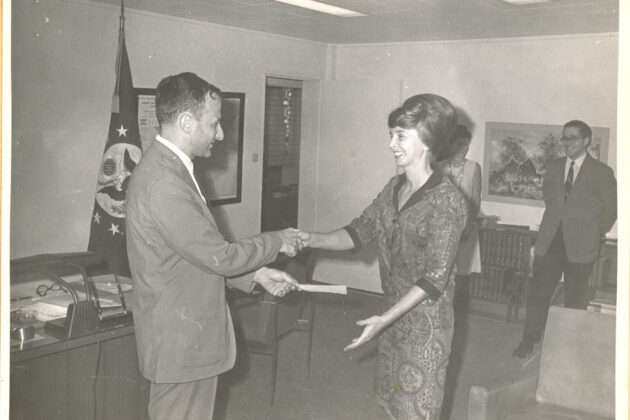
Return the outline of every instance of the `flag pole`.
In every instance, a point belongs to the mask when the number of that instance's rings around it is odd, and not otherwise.
[[[120,30],[124,32],[124,24],[125,20],[124,11],[124,0],[121,0],[121,6],[120,25]]]
[[[118,46],[116,66],[116,83],[114,95],[118,96],[119,92],[120,82],[120,71],[122,63],[122,48],[125,37],[124,28],[125,24],[124,7],[124,0],[121,0],[121,8],[119,24],[119,33]]]
[[[97,253],[106,262],[110,272],[130,277],[126,248],[125,225],[127,189],[130,173],[134,170],[142,155],[141,140],[139,135],[137,113],[130,66],[126,48],[124,0],[120,0],[120,19],[118,45],[118,51],[114,56],[115,78],[112,84],[112,104],[107,137],[98,176],[88,246],[88,250]],[[116,171],[116,181],[111,180],[111,170]],[[116,162],[113,168],[110,161]]]

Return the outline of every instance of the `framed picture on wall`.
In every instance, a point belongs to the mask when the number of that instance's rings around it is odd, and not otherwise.
[[[224,133],[224,141],[215,142],[212,151],[212,156],[208,158],[197,158],[194,162],[194,173],[201,190],[208,202],[213,205],[241,203],[244,116],[245,102],[245,93],[222,92],[222,114],[221,123]],[[155,89],[137,88],[133,90],[137,99],[139,129],[143,151],[147,151],[159,130],[155,111]]]
[[[486,131],[482,196],[483,200],[498,202],[544,207],[542,188],[543,178],[546,162],[551,159],[565,156],[559,140],[562,134],[563,125],[550,125],[496,122],[486,122]],[[596,159],[606,162],[608,152],[609,128],[597,127],[591,127],[593,132],[592,141],[588,148],[589,154]]]

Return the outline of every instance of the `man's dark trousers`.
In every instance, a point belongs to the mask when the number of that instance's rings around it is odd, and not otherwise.
[[[572,263],[568,260],[564,243],[561,226],[559,227],[546,254],[542,256],[535,256],[533,267],[533,276],[530,293],[528,298],[523,339],[533,343],[539,342],[544,331],[550,304],[555,290],[564,272],[564,301],[565,307],[580,309],[586,309],[590,298],[588,282],[595,261],[587,263]]]

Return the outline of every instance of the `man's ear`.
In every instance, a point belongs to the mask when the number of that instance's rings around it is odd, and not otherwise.
[[[590,146],[592,142],[592,137],[588,137],[590,138],[587,138],[586,145],[585,147],[587,148],[590,147]]]
[[[191,134],[194,128],[194,125],[195,121],[191,114],[187,112],[186,112],[179,114],[177,121],[180,130],[187,134]]]

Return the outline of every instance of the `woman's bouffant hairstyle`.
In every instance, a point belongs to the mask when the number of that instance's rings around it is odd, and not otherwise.
[[[458,124],[455,129],[452,136],[451,137],[450,142],[454,144],[459,138],[465,138],[470,141],[472,137],[472,136],[469,130],[464,125]]]
[[[169,124],[174,123],[179,115],[184,112],[190,112],[196,119],[200,118],[203,111],[208,93],[212,99],[218,99],[222,96],[220,89],[202,79],[193,73],[187,72],[166,77],[159,82],[156,91],[156,114],[160,127],[165,124]]]
[[[416,129],[421,139],[434,155],[440,155],[441,151],[446,147],[454,131],[457,124],[457,112],[450,102],[446,99],[438,95],[432,94],[420,94],[408,98],[401,106],[390,113],[388,120],[388,124],[389,128],[400,127],[406,129]]]

